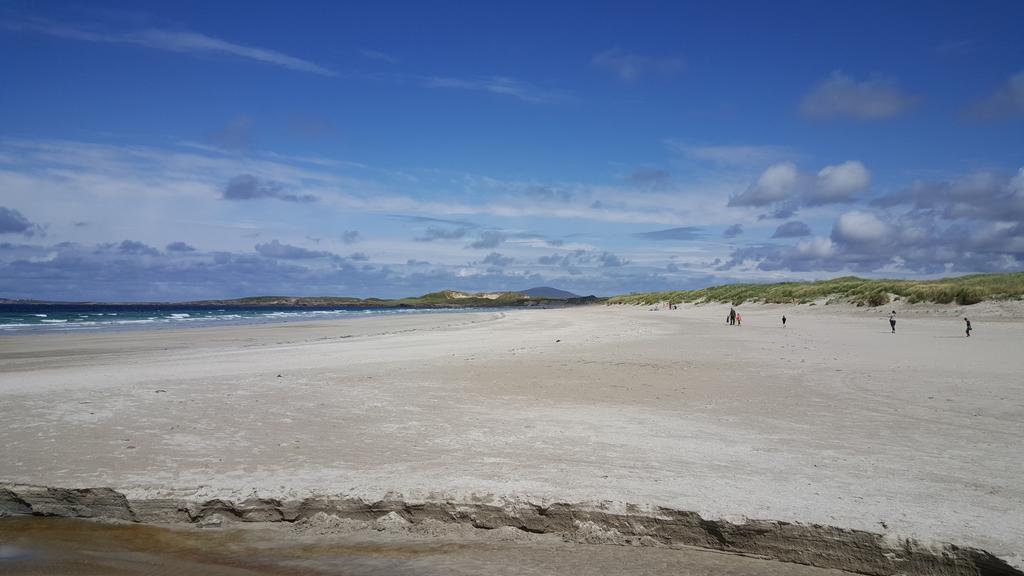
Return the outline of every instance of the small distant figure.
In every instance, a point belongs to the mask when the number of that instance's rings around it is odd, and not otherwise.
[[[729,318],[729,324],[732,325],[736,325],[737,313],[734,308],[730,307]]]
[[[972,327],[971,323],[968,318],[964,317],[964,319],[966,326],[966,336],[970,338]]]
[[[736,316],[736,325],[741,326],[742,324],[742,317],[740,313],[737,313]]]
[[[783,315],[781,320],[784,328],[786,327],[787,319],[785,315]]]
[[[896,318],[896,312],[892,311],[889,318],[889,323],[891,327],[892,333],[895,334]]]

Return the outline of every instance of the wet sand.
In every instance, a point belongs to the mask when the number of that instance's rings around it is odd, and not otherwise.
[[[657,313],[636,307],[594,307],[148,332],[0,337],[0,483],[115,488],[131,499],[296,498],[323,495],[376,499],[397,495],[411,499],[627,503],[691,510],[711,519],[761,518],[864,530],[898,538],[980,547],[1020,567],[1024,548],[1024,469],[1019,452],[1024,433],[1024,325],[1014,307],[968,307],[976,332],[967,340],[954,308],[900,308],[896,335],[889,334],[886,311],[830,307],[743,306],[744,326],[725,327],[726,306],[687,306]]]
[[[319,574],[355,576],[375,576],[485,574],[497,576],[583,574],[603,575],[652,574],[743,576],[843,576],[843,572],[694,549],[681,550],[576,544],[554,537],[496,531],[471,530],[431,534],[369,528],[338,533],[272,525],[248,526],[218,531],[139,525],[114,525],[67,519],[18,518],[0,520],[0,572],[10,576],[156,576],[166,574],[201,574],[205,576],[241,576]]]

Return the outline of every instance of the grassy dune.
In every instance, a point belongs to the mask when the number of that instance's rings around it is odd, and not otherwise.
[[[1024,299],[1024,273],[1006,274],[982,274],[926,281],[912,280],[871,280],[850,276],[815,282],[793,282],[770,284],[734,284],[687,291],[668,291],[616,296],[609,299],[608,303],[631,304],[651,304],[668,301],[677,303],[688,302],[727,302],[736,305],[746,302],[781,303],[809,303],[823,298],[838,302],[848,302],[861,306],[879,306],[887,304],[895,297],[910,303],[929,303],[970,305],[987,300]]]

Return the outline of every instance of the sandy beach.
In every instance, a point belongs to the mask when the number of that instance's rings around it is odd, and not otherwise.
[[[320,496],[381,500],[469,502],[591,502],[607,507],[668,508],[742,524],[747,518],[822,525],[879,534],[891,542],[947,543],[984,549],[1018,568],[1024,567],[1024,398],[1023,309],[1015,304],[983,304],[963,309],[936,306],[898,307],[897,334],[889,334],[888,309],[861,309],[843,306],[742,306],[743,327],[725,326],[728,305],[681,306],[672,311],[630,306],[504,311],[172,330],[0,336],[0,486],[112,487],[133,502],[172,498],[184,501],[298,500]],[[965,339],[960,315],[969,314],[976,331]]]

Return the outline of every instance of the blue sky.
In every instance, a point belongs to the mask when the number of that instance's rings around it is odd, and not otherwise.
[[[608,294],[732,282],[822,278],[844,275],[915,277],[1024,269],[1024,43],[1019,32],[1024,6],[1021,2],[931,3],[922,2],[532,3],[245,3],[0,2],[0,298],[171,300],[264,294],[402,296],[442,289],[497,290],[552,285],[582,293]]]

